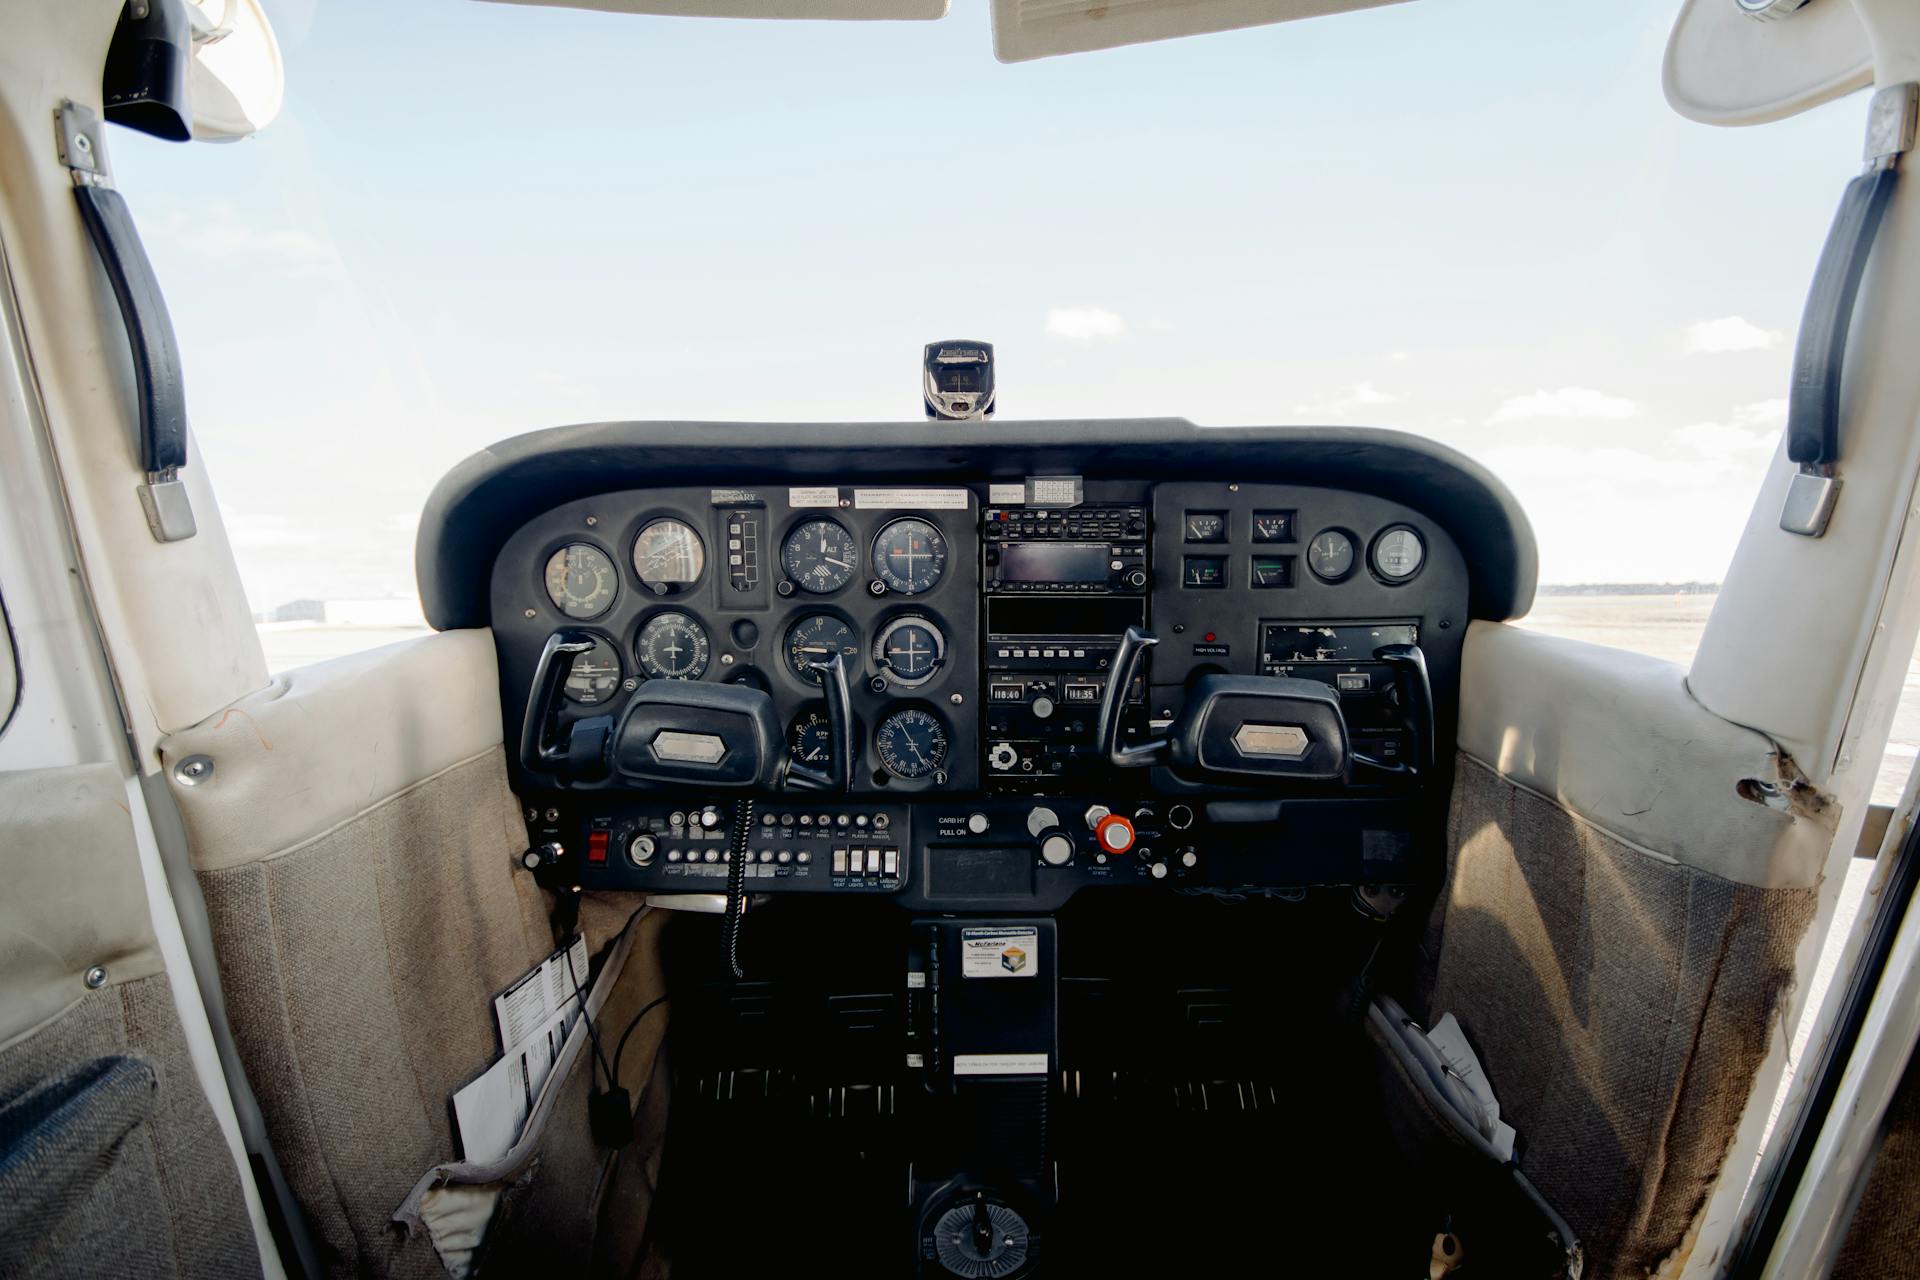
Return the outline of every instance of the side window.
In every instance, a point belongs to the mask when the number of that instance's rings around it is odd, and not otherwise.
[[[1718,593],[1717,582],[1651,585],[1541,586],[1531,611],[1517,625],[1549,634],[1635,651],[1687,666],[1691,663]]]

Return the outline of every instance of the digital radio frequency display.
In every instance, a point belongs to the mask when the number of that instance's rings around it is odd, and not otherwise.
[[[1107,583],[1112,572],[1109,544],[1102,543],[1012,543],[1001,548],[998,578],[1010,583]]]

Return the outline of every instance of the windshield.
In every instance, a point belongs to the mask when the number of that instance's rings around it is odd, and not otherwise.
[[[1000,418],[1180,415],[1204,424],[1366,423],[1412,430],[1467,451],[1511,484],[1537,526],[1545,584],[1714,584],[1726,566],[1783,420],[1792,332],[1837,193],[1857,162],[1860,98],[1761,130],[1715,130],[1682,121],[1662,100],[1658,73],[1674,0],[1631,0],[1598,8],[1521,0],[1451,0],[1016,65],[992,60],[985,7],[965,1],[938,23],[767,23],[648,18],[501,4],[269,3],[286,56],[287,108],[262,136],[235,145],[177,147],[116,130],[113,161],[146,233],[182,338],[193,420],[255,610],[275,627],[319,619],[364,629],[353,645],[417,620],[410,549],[421,500],[449,465],[493,440],[547,425],[597,419],[912,420],[922,416],[921,347],[956,336],[995,344]],[[325,640],[268,647],[277,667],[339,647]]]

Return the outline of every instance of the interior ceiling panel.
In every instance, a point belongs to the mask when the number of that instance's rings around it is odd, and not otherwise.
[[[1407,1],[1401,0],[1050,0],[993,0],[992,9],[995,54],[1004,63],[1316,17]]]

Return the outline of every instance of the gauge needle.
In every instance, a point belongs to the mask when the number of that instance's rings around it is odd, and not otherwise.
[[[907,738],[908,745],[913,751],[920,763],[927,763],[926,756],[922,753],[913,737],[909,734]]]
[[[852,568],[850,562],[836,560],[829,557],[824,557],[826,563],[836,567],[847,568]]]

